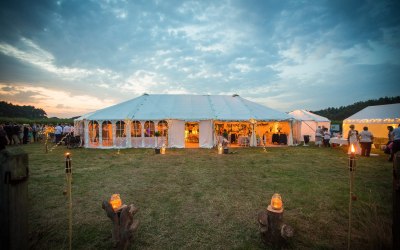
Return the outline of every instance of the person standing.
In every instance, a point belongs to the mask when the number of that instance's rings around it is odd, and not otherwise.
[[[59,143],[61,139],[62,135],[63,128],[59,125],[61,124],[57,124],[57,126],[55,128],[55,133],[54,131],[55,139],[55,143]]]
[[[323,131],[319,125],[316,130],[315,139],[315,145],[319,147],[321,147],[323,138]]]
[[[3,125],[0,125],[0,151],[6,148],[7,147],[5,146],[9,144],[9,140],[6,132],[3,127]]]
[[[329,128],[324,128],[324,139],[323,143],[324,141],[324,146],[326,147],[330,147],[330,145],[329,141],[331,137],[331,135],[328,129]]]
[[[32,126],[32,132],[33,142],[37,142],[38,141],[37,139],[37,135],[39,128],[37,124],[35,122]]]
[[[393,161],[394,156],[396,153],[396,152],[400,151],[400,123],[397,128],[393,130],[392,135],[393,133],[393,144],[391,154],[391,158],[390,156],[389,161]]]
[[[27,144],[29,141],[29,130],[28,126],[30,125],[24,124],[23,127],[23,144]]]
[[[360,154],[360,150],[359,139],[358,131],[356,130],[354,125],[349,125],[350,129],[348,133],[348,143],[349,147],[348,150],[348,154],[352,153],[351,152],[351,143],[354,146],[356,155],[357,154]]]
[[[368,132],[368,127],[365,126],[360,134],[361,153],[362,157],[363,156],[369,157],[370,155],[371,147],[373,139],[373,135],[369,130]]]

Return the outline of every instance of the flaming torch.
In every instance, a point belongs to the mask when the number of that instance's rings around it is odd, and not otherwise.
[[[354,177],[356,170],[356,166],[355,149],[353,144],[350,145],[351,149],[351,153],[348,158],[349,176],[349,187],[350,185],[349,191],[350,189],[349,198],[349,216],[348,235],[348,249],[350,249],[351,233],[351,221],[352,205],[352,201],[357,199],[356,195],[354,195],[353,191],[353,187]]]

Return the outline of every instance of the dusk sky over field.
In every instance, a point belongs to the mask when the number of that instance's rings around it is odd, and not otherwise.
[[[223,1],[127,0],[25,1],[13,0],[0,2],[0,100],[22,105],[33,105],[46,111],[48,116],[69,117],[76,116],[140,96],[144,93],[155,94],[169,93],[194,94],[238,94],[242,97],[284,112],[300,108],[312,110],[341,106],[379,97],[400,95],[400,0],[375,1],[334,0],[296,1],[229,0]]]

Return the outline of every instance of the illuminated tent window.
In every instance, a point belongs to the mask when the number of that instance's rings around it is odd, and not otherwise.
[[[99,141],[99,126],[97,121],[90,121],[88,125],[89,135],[89,141],[91,145],[97,145]]]
[[[125,128],[125,122],[123,121],[118,121],[116,124],[116,137],[126,137]]]
[[[168,132],[168,125],[166,121],[165,120],[161,120],[163,121],[158,122],[158,132],[159,132],[161,136],[167,136]]]
[[[105,146],[112,146],[113,143],[112,138],[112,123],[109,121],[104,121],[102,124],[102,145]]]
[[[142,128],[140,127],[142,127],[140,122],[138,121],[132,121],[131,126],[131,137],[141,137],[141,132]]]
[[[153,121],[146,121],[144,125],[144,129],[145,129],[144,131],[145,137],[154,137],[155,130],[155,126]]]

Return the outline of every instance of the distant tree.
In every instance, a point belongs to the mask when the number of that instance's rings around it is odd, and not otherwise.
[[[342,106],[338,108],[331,107],[321,110],[316,111],[312,111],[313,113],[326,117],[331,120],[340,121],[342,121],[348,117],[352,115],[369,106],[381,105],[397,103],[400,103],[400,96],[395,96],[397,97],[386,97],[364,101],[357,102],[351,105],[346,106]]]
[[[47,114],[46,113],[43,109],[37,108],[33,106],[29,106],[23,105],[25,106],[15,105],[2,101],[0,101],[0,117],[11,117],[11,118],[15,117],[33,119],[40,119],[47,118]]]

